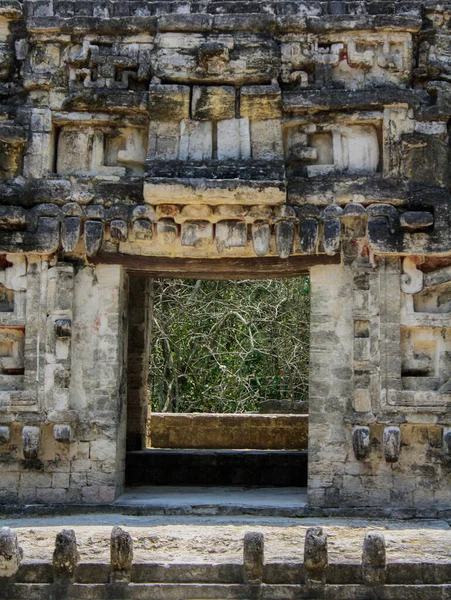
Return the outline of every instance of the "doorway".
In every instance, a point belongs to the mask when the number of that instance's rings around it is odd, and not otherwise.
[[[302,276],[284,279],[236,280],[217,281],[202,279],[189,280],[142,277],[133,277],[130,294],[127,452],[126,471],[126,495],[133,488],[138,495],[149,487],[152,497],[161,496],[163,487],[184,490],[198,486],[236,489],[274,489],[279,497],[285,487],[296,491],[307,486],[309,313],[310,300],[309,277]]]

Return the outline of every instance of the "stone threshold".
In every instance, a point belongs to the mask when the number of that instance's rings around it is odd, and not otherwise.
[[[142,486],[138,488],[125,488],[124,492],[111,504],[29,504],[21,506],[14,504],[0,506],[0,521],[9,518],[83,515],[110,514],[137,516],[244,516],[298,518],[347,518],[409,520],[451,519],[451,507],[438,509],[430,508],[418,509],[399,507],[387,508],[363,506],[359,507],[316,507],[308,505],[307,488],[252,488],[222,487]]]

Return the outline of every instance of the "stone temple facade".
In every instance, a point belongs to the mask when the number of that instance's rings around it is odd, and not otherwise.
[[[243,277],[282,277],[311,273],[311,318],[308,506],[320,508],[388,507],[420,510],[445,509],[451,505],[451,248],[450,225],[451,5],[448,1],[384,0],[253,0],[153,1],[149,0],[0,0],[0,501],[4,504],[110,504],[123,490],[126,449],[141,449],[146,428],[149,299],[150,276],[231,279]]]

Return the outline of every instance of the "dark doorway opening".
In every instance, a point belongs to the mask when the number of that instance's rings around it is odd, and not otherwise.
[[[223,281],[151,279],[142,277],[138,292],[131,290],[130,303],[128,419],[126,482],[139,495],[145,486],[168,486],[167,490],[190,486],[232,486],[244,488],[305,488],[307,484],[309,312],[310,294],[308,278]],[[146,359],[149,364],[145,391],[142,386],[144,365],[135,357],[144,328],[148,334]],[[139,302],[148,313],[137,334],[133,316]],[[136,370],[141,383],[137,403],[136,398]]]

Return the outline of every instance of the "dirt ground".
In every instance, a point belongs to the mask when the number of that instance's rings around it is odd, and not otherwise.
[[[51,561],[55,536],[63,528],[75,529],[82,561],[104,562],[109,560],[109,539],[112,527],[119,524],[133,536],[135,562],[241,562],[244,533],[255,529],[265,534],[265,557],[267,561],[279,561],[302,560],[305,531],[309,526],[322,525],[328,533],[329,562],[358,562],[361,557],[363,539],[367,531],[380,531],[384,533],[387,545],[387,558],[388,562],[419,561],[451,562],[451,529],[447,522],[436,520],[387,521],[356,519],[296,519],[276,517],[174,517],[162,516],[142,517],[94,514],[89,515],[24,518],[17,519],[7,518],[0,519],[0,526],[8,526],[17,530],[20,545],[24,551],[24,561]]]

